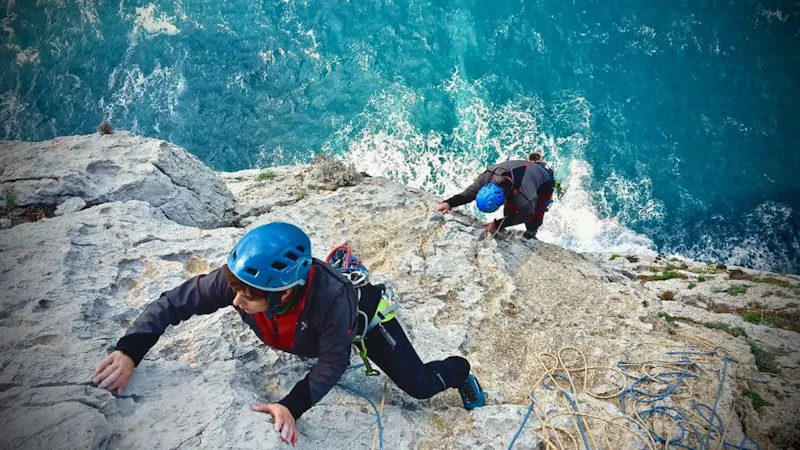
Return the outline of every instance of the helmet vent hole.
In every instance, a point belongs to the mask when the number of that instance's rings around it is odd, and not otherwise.
[[[234,260],[237,259],[237,253],[235,249],[232,253],[232,257]]]
[[[250,275],[254,277],[258,275],[258,270],[249,267],[244,270]]]
[[[277,270],[282,270],[286,268],[287,266],[287,265],[279,261],[276,261],[271,264],[271,267]]]
[[[293,261],[297,261],[298,257],[297,255],[291,252],[287,252],[285,255],[287,258]]]
[[[296,247],[297,249],[300,253],[303,253],[307,250],[302,246],[298,246]]]

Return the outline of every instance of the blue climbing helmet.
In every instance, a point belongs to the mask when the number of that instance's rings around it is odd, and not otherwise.
[[[310,238],[299,227],[288,223],[274,222],[253,229],[244,236],[231,251],[228,258],[228,266],[232,273],[243,282],[255,288],[266,291],[281,291],[306,283],[312,263]]]
[[[476,201],[477,206],[480,211],[486,213],[490,213],[495,211],[504,203],[505,195],[504,190],[491,181],[482,187],[477,194]]]

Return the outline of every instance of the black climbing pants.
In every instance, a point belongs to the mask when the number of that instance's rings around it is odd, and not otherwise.
[[[365,338],[368,358],[373,362],[406,393],[417,399],[427,399],[448,388],[458,388],[465,382],[470,370],[470,363],[460,356],[452,356],[440,361],[434,361],[423,363],[414,349],[398,320],[394,319],[372,329]],[[361,298],[359,302],[359,310],[363,311],[371,319],[375,313],[383,291],[384,285],[368,285],[361,288]]]

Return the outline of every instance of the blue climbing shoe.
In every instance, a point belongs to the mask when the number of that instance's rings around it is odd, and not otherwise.
[[[484,406],[486,402],[486,396],[475,376],[471,373],[470,373],[462,386],[458,388],[459,394],[466,410],[470,410]]]

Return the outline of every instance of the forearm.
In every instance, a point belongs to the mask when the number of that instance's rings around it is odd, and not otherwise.
[[[492,174],[488,171],[486,171],[476,178],[476,179],[469,187],[460,193],[453,196],[444,201],[449,204],[451,208],[454,208],[474,201],[480,189],[486,184],[491,181]]]
[[[153,333],[130,333],[122,337],[117,343],[115,349],[124,353],[132,359],[135,366],[138,366],[141,361],[147,353],[155,344],[161,335]]]
[[[130,357],[138,365],[152,346],[156,343],[169,325],[175,325],[195,315],[209,314],[232,303],[232,299],[235,295],[230,289],[222,272],[218,270],[208,275],[195,277],[183,283],[174,289],[163,294],[155,301],[149,304],[118,342],[116,348]]]
[[[278,403],[286,407],[291,413],[296,421],[304,413],[322,399],[338,382],[346,369],[347,363],[334,366],[329,364],[322,363],[318,363],[301,381],[297,383],[291,391],[282,399]]]

